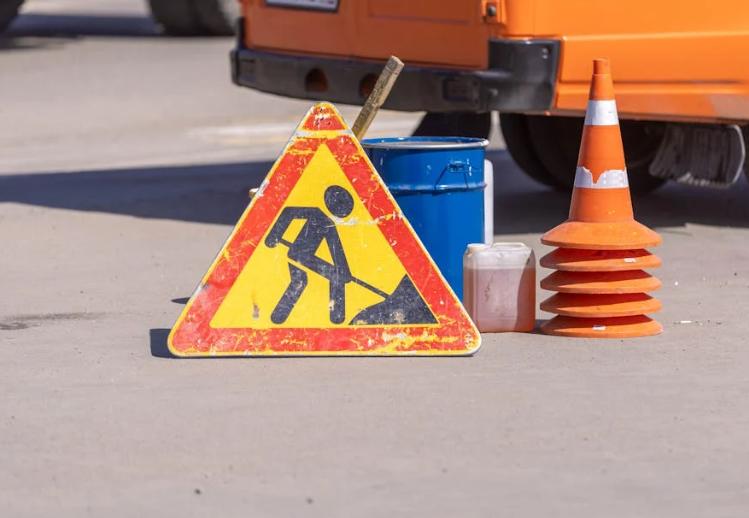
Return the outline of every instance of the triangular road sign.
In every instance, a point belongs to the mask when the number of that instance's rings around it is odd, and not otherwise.
[[[481,337],[467,313],[438,270],[338,111],[329,103],[320,103],[311,108],[259,189],[177,321],[168,339],[169,351],[178,356],[439,355],[467,355],[479,349]]]

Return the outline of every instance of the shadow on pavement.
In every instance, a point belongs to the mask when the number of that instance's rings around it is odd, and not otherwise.
[[[171,330],[169,329],[163,329],[158,328],[154,329],[150,329],[149,333],[150,337],[150,348],[152,356],[162,358],[177,358],[169,351],[167,343],[168,337]]]
[[[0,35],[0,51],[31,50],[59,47],[65,43],[90,37],[152,38],[162,36],[159,28],[149,16],[125,15],[112,16],[96,15],[49,14],[30,13],[18,15],[4,34]]]
[[[234,225],[248,203],[248,190],[259,185],[272,166],[272,162],[251,162],[105,170],[65,173],[40,173],[0,177],[0,201],[61,209],[119,214],[143,218],[153,218],[228,225]],[[681,227],[688,223],[694,224],[743,228],[749,226],[749,187],[743,177],[739,184],[728,190],[715,190],[672,184],[634,201],[636,219],[653,228]],[[544,232],[566,219],[570,200],[569,194],[556,192],[540,186],[520,172],[503,150],[488,154],[495,165],[495,234],[520,234]]]
[[[248,190],[259,185],[272,166],[269,162],[227,164],[104,170],[68,173],[35,174],[0,177],[0,202],[9,202],[71,210],[120,214],[144,218],[155,218],[230,225],[236,222],[249,201]]]
[[[749,184],[743,175],[737,184],[726,190],[701,188],[672,182],[644,196],[633,197],[633,204],[636,220],[654,229],[669,227],[681,227],[690,224],[744,228],[749,226]],[[489,154],[495,166],[495,234],[520,234],[545,232],[566,219],[569,211],[570,195],[543,188],[520,172],[505,152]]]
[[[160,36],[160,30],[149,15],[109,15],[25,13],[18,16],[12,23],[5,34],[10,37],[41,37],[64,38],[95,37],[99,36],[108,37],[151,37]]]

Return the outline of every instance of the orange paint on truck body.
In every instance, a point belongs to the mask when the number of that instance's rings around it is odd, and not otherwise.
[[[451,65],[457,68],[485,68],[487,64],[486,43],[493,30],[482,21],[479,2],[436,2],[432,0],[341,0],[336,12],[274,7],[259,0],[244,2],[243,13],[247,20],[248,28],[245,42],[249,48],[287,51],[291,53],[371,59],[387,58],[396,48],[398,57],[408,63]]]
[[[705,120],[749,120],[749,68],[739,65],[746,61],[746,50],[749,46],[749,4],[740,0],[715,0],[709,3],[678,0],[602,0],[598,1],[578,0],[505,0],[507,11],[503,37],[548,37],[563,40],[563,45],[554,106],[554,110],[578,112],[584,111],[590,81],[589,66],[591,60],[600,56],[608,57],[613,67],[618,110],[622,118]]]
[[[501,0],[489,3],[478,0],[443,1],[425,0],[340,0],[336,12],[323,12],[268,5],[265,0],[242,0],[245,20],[245,44],[248,48],[304,56],[323,56],[349,59],[356,62],[381,61],[395,53],[409,66],[432,67],[449,70],[485,70],[489,66],[488,41],[495,37],[508,40],[549,39],[561,42],[551,114],[582,115],[585,111],[590,80],[589,69],[591,60],[605,55],[612,63],[620,118],[716,122],[725,121],[749,121],[749,67],[743,66],[749,42],[749,4],[740,0],[715,0],[707,4],[681,0],[562,0]]]

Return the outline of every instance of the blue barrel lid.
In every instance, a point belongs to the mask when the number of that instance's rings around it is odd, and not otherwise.
[[[463,137],[387,137],[389,138],[366,139],[361,141],[362,146],[370,148],[399,149],[469,149],[484,148],[488,146],[489,142],[487,139]]]

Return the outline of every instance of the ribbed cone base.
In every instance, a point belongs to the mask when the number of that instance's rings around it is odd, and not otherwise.
[[[540,266],[557,270],[541,280],[540,287],[545,290],[557,292],[540,304],[540,310],[557,315],[539,328],[543,333],[557,336],[603,338],[627,338],[653,335],[662,332],[662,325],[645,315],[662,310],[662,303],[646,293],[661,288],[661,281],[642,269],[661,266],[660,258],[643,249],[606,250],[558,248],[541,258]]]
[[[565,316],[557,316],[541,325],[540,330],[546,335],[588,338],[629,338],[655,335],[661,333],[663,329],[661,324],[644,315],[612,318],[580,318]]]
[[[630,316],[636,316],[659,311],[663,307],[661,302],[644,293],[616,295],[584,295],[557,293],[540,304],[540,309],[547,312],[567,316],[589,318],[600,318]]]
[[[559,225],[542,236],[541,242],[546,245],[558,247],[595,250],[618,250],[643,249],[661,244],[661,237],[655,232],[636,221],[630,221],[610,223],[597,223],[574,221],[569,221]]]
[[[640,293],[657,290],[661,287],[661,282],[656,278],[641,270],[631,271],[599,272],[574,272],[558,271],[551,274],[541,281],[540,285],[542,289],[564,293],[589,294],[613,294]]]
[[[588,272],[625,271],[655,268],[661,266],[661,261],[658,257],[644,249],[634,250],[591,250],[559,248],[542,257],[540,261],[540,266],[554,270]]]

